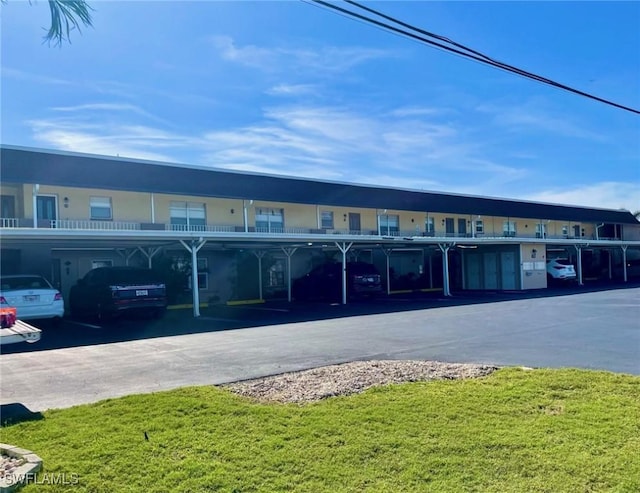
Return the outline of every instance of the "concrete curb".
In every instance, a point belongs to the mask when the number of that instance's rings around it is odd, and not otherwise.
[[[42,459],[31,451],[7,444],[0,444],[0,452],[3,458],[7,457],[10,458],[20,459],[24,462],[16,468],[6,471],[2,465],[3,474],[0,478],[0,493],[6,493],[13,492],[25,482],[32,482],[36,480],[36,474],[42,467]]]

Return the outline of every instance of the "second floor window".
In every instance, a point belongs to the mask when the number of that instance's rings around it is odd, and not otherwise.
[[[434,218],[432,217],[427,217],[425,223],[425,231],[428,233],[434,233],[435,229],[435,225]]]
[[[98,220],[110,220],[113,218],[112,213],[112,206],[110,197],[90,197],[90,215],[91,219]]]
[[[284,209],[256,208],[256,232],[283,232],[284,228]]]
[[[170,204],[170,219],[173,229],[196,230],[204,230],[206,225],[206,212],[204,203],[173,201]]]
[[[399,215],[380,215],[379,217],[380,229],[380,235],[391,235],[399,231]]]
[[[475,223],[475,230],[476,234],[484,234],[484,225],[483,220],[476,220]]]
[[[503,224],[503,230],[504,236],[515,236],[516,234],[516,222],[514,221],[504,221]]]
[[[321,211],[321,228],[329,229],[333,229],[334,227],[334,216],[332,211]]]

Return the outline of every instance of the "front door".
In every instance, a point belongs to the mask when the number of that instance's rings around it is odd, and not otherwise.
[[[459,218],[458,221],[458,232],[460,237],[466,237],[467,232],[466,231],[466,226],[467,222],[465,219]]]
[[[54,196],[38,195],[36,199],[37,215],[38,222],[42,220],[48,221],[53,221],[57,219],[57,210],[56,197]]]
[[[15,209],[15,197],[8,195],[0,195],[0,218],[16,218]]]
[[[350,232],[360,232],[361,228],[360,213],[349,213],[349,228]]]
[[[447,237],[450,237],[455,236],[454,225],[454,218],[446,218],[445,221],[445,233]]]

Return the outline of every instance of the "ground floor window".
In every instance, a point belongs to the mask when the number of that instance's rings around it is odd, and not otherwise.
[[[103,267],[112,267],[113,265],[113,260],[109,259],[100,259],[98,260],[93,260],[91,261],[92,269]]]

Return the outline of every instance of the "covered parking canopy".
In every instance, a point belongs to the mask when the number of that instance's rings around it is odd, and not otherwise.
[[[357,235],[334,235],[330,238],[309,234],[230,232],[166,231],[68,230],[52,228],[12,228],[3,230],[2,248],[22,248],[28,245],[68,251],[109,250],[117,252],[127,262],[138,253],[146,258],[148,266],[152,266],[154,256],[163,248],[184,248],[190,253],[192,265],[198,265],[198,254],[203,248],[250,251],[257,257],[259,265],[267,251],[282,251],[287,259],[287,282],[288,300],[291,301],[291,257],[300,250],[335,248],[342,254],[342,303],[347,304],[346,268],[347,254],[358,250],[379,248],[388,256],[395,249],[436,247],[442,252],[443,288],[444,296],[451,296],[448,252],[455,246],[461,246],[536,243],[545,243],[549,245],[569,245],[580,254],[583,248],[590,246],[594,241],[512,238],[466,238],[408,237]],[[639,243],[617,240],[598,240],[598,247],[619,248],[625,253],[628,246]],[[193,313],[196,317],[200,315],[198,276],[192,276]],[[389,276],[389,265],[387,260],[387,279]],[[583,277],[579,268],[580,283]],[[258,279],[262,275],[259,266]]]

